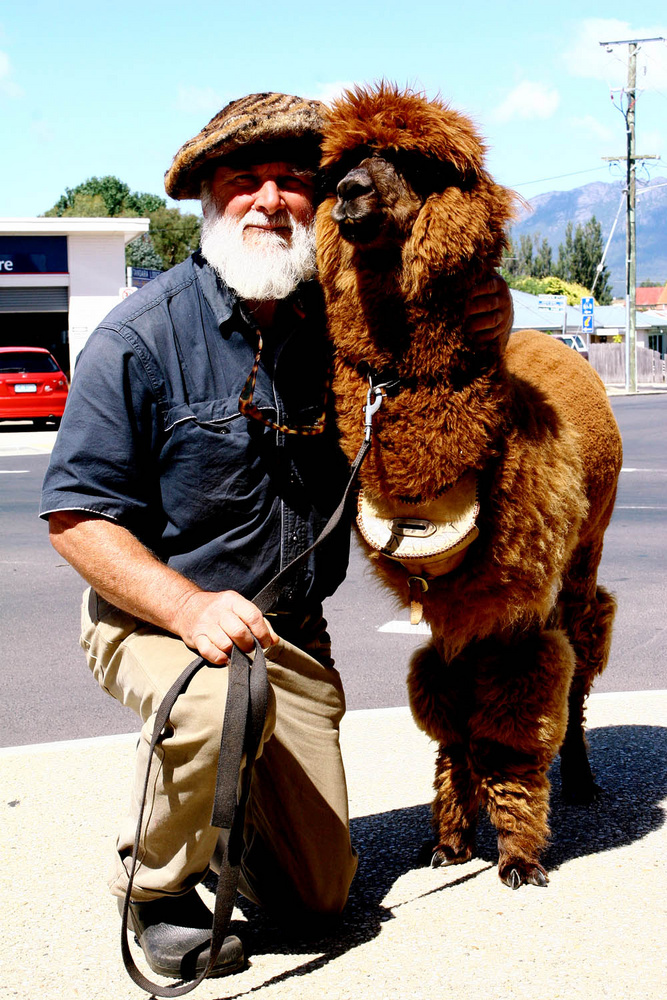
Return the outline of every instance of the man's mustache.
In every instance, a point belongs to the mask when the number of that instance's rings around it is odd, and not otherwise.
[[[269,230],[272,229],[288,229],[293,232],[294,224],[294,220],[291,214],[286,210],[280,210],[270,216],[256,210],[251,210],[243,217],[242,224],[243,228],[252,227],[258,227]]]

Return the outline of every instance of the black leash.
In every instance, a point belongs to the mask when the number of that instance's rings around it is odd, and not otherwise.
[[[265,657],[259,642],[255,640],[254,660],[234,646],[228,669],[228,688],[211,825],[230,831],[220,869],[214,909],[209,961],[203,972],[194,979],[180,986],[162,986],[149,980],[138,968],[130,951],[127,930],[131,894],[136,870],[142,826],[153,754],[177,698],[187,687],[194,674],[207,662],[201,657],[195,658],[185,669],[166,694],[157,711],[151,742],[122,915],[121,950],[127,972],[138,986],[149,993],[162,997],[179,997],[195,989],[209,974],[214,966],[228,932],[237,893],[243,849],[244,822],[254,763],[261,741],[266,715],[269,687]],[[264,615],[275,605],[286,579],[337,527],[343,516],[360,467],[370,447],[372,416],[381,404],[381,390],[371,384],[366,405],[365,436],[351,469],[350,476],[341,501],[317,539],[266,585],[252,601]],[[247,758],[239,796],[238,780],[244,752]]]

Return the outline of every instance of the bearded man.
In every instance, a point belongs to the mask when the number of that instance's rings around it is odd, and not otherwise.
[[[91,585],[83,600],[81,642],[94,675],[104,690],[134,710],[144,722],[137,752],[137,778],[128,816],[121,822],[111,891],[124,897],[155,713],[161,699],[196,653],[207,660],[175,703],[153,761],[130,913],[131,923],[152,971],[177,978],[205,968],[212,916],[196,890],[215,854],[219,830],[210,824],[232,645],[250,653],[256,638],[265,650],[271,699],[246,814],[240,890],[288,922],[341,913],[356,868],[338,734],[345,698],[333,663],[321,605],[346,575],[350,525],[343,524],[290,579],[272,613],[264,617],[250,599],[282,568],[314,541],[341,497],[349,471],[337,445],[327,386],[328,358],[322,305],[316,280],[313,222],[322,105],[282,94],[258,94],[231,103],[177,153],[165,181],[173,198],[201,197],[204,216],[201,250],[118,305],[93,333],[79,357],[65,415],[44,484],[41,516],[48,518],[53,545]],[[505,283],[492,281],[471,301],[469,327],[481,337],[508,335],[512,308]],[[230,934],[216,962],[215,975],[238,970],[244,963],[242,942]],[[194,968],[185,966],[188,953],[198,955]]]

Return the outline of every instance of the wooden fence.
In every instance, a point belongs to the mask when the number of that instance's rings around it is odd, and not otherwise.
[[[602,379],[605,384],[625,385],[625,345],[621,343],[589,344],[589,360]],[[637,380],[639,384],[666,383],[666,362],[658,352],[638,345],[637,350]]]

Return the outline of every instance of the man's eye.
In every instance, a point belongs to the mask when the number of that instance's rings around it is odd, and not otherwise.
[[[310,186],[306,179],[293,175],[288,175],[278,179],[278,185],[283,189],[289,191],[301,191],[310,187]]]

